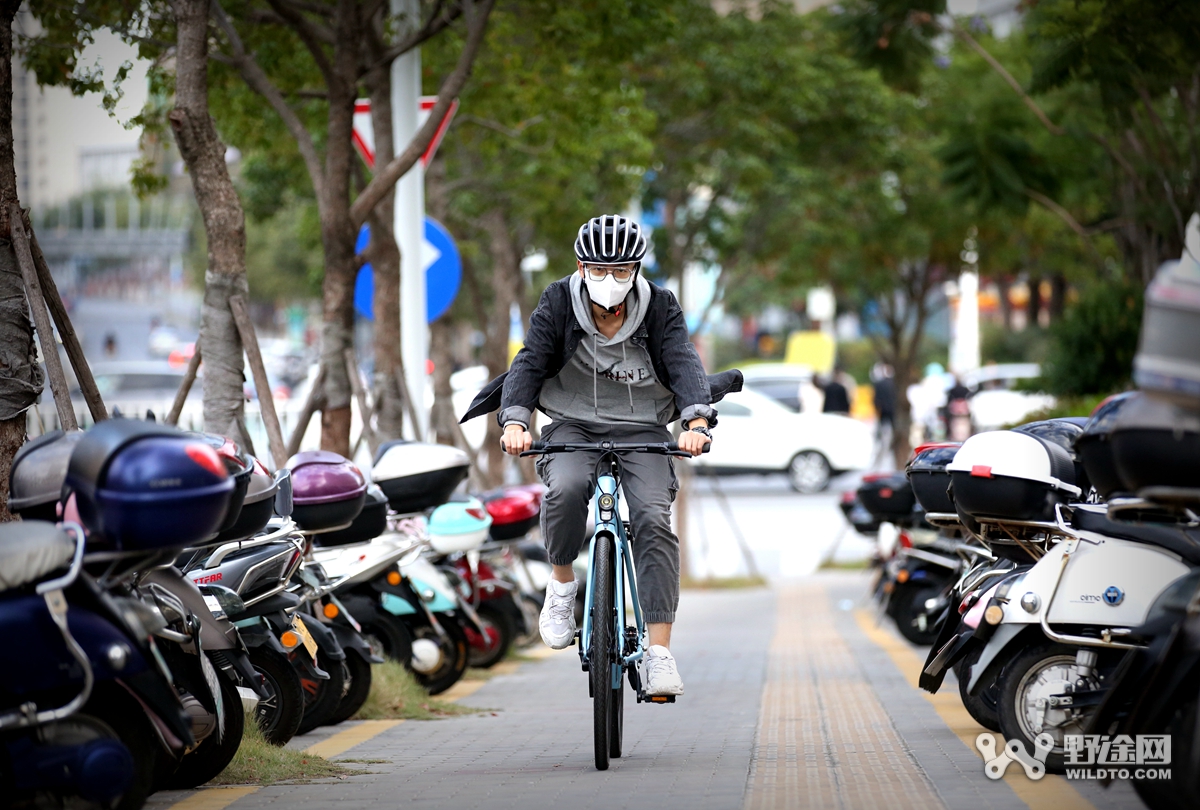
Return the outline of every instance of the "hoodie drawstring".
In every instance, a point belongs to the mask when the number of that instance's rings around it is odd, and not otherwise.
[[[594,411],[595,415],[599,420],[598,407],[598,385],[597,381],[598,369],[598,357],[597,336],[594,331],[592,335],[593,339],[592,364],[593,370],[593,389]]]
[[[631,386],[632,388],[631,374],[627,373],[626,377],[627,387],[627,392],[629,397],[630,413],[634,414],[634,407]],[[623,363],[626,369],[628,369],[628,363],[626,347],[627,341],[622,341],[621,343],[623,358]]]

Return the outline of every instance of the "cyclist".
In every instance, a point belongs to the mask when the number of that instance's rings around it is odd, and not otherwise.
[[[681,417],[685,430],[678,439],[679,448],[698,456],[712,437],[708,429],[716,424],[715,398],[695,348],[690,342],[681,308],[672,293],[648,282],[638,271],[648,245],[639,224],[616,214],[589,219],[579,230],[574,246],[578,270],[548,286],[532,316],[524,344],[505,378],[499,413],[505,451],[514,455],[531,448],[530,419],[535,405],[554,420],[541,431],[543,440],[561,442],[669,442],[668,424]],[[678,485],[670,457],[627,453],[622,458],[623,487],[635,538],[633,544],[639,591],[649,637],[643,664],[643,683],[647,695],[681,695],[684,688],[669,645],[679,597],[679,541],[671,529],[670,510]],[[541,526],[553,572],[540,618],[541,639],[553,649],[566,648],[575,636],[574,604],[578,586],[572,568],[585,540],[587,512],[594,489],[598,454],[582,452],[543,456],[537,461],[537,470],[548,490],[542,504]]]

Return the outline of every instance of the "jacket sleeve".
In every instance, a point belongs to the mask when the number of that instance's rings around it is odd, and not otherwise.
[[[497,417],[501,426],[511,423],[518,423],[528,428],[533,410],[537,404],[542,386],[553,360],[561,350],[559,344],[562,339],[561,330],[555,326],[551,296],[555,294],[554,287],[548,287],[543,293],[537,307],[531,315],[523,346],[514,359],[504,382],[500,408]]]
[[[669,376],[668,385],[674,394],[681,419],[685,422],[698,417],[703,417],[712,425],[716,424],[717,411],[713,408],[709,382],[696,348],[690,341],[683,311],[673,293],[664,291],[669,296],[662,345],[662,363]]]

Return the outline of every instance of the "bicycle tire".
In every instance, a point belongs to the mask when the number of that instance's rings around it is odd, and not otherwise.
[[[596,770],[608,770],[610,755],[610,729],[611,717],[610,706],[613,696],[611,681],[611,667],[614,593],[613,540],[608,534],[599,534],[596,539],[591,580],[594,586],[589,655],[589,673],[593,700],[594,752]]]
[[[609,758],[618,758],[622,757],[623,735],[624,681],[622,677],[619,686],[611,691],[609,723]]]

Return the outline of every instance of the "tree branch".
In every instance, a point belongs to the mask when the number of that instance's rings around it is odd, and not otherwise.
[[[1029,188],[1025,188],[1024,192],[1027,196],[1058,216],[1079,236],[1090,254],[1099,261],[1101,258],[1092,241],[1089,233],[1073,216],[1069,211],[1046,195]]]
[[[334,35],[332,31],[316,25],[297,9],[289,6],[281,0],[266,0],[272,8],[294,30],[309,51],[322,74],[331,85],[334,80],[334,70],[325,51],[324,44],[334,45]]]
[[[231,56],[213,53],[212,56],[237,68],[249,87],[265,99],[279,116],[294,139],[307,168],[318,200],[324,196],[324,178],[322,166],[311,134],[277,88],[258,64],[252,55],[246,52],[244,44],[232,23],[222,8],[219,0],[212,0],[211,13],[218,25],[226,36],[233,51]]]
[[[496,0],[480,0],[473,12],[468,14],[468,36],[455,68],[445,79],[439,89],[438,100],[431,111],[429,117],[404,150],[387,165],[378,170],[371,182],[352,204],[350,213],[353,226],[357,229],[364,222],[369,211],[374,208],[407,171],[411,169],[427,148],[451,104],[466,83],[483,40],[489,16]]]
[[[465,2],[456,4],[448,9],[444,9],[444,0],[438,0],[427,21],[418,29],[412,32],[409,36],[385,50],[378,60],[366,67],[368,71],[373,68],[389,64],[401,55],[416,47],[435,36],[454,22],[463,14]]]
[[[1038,105],[1025,91],[1017,80],[985,49],[960,25],[958,21],[953,20],[953,32],[987,62],[1023,100],[1026,105],[1053,135],[1065,135],[1065,130],[1051,121]]]

